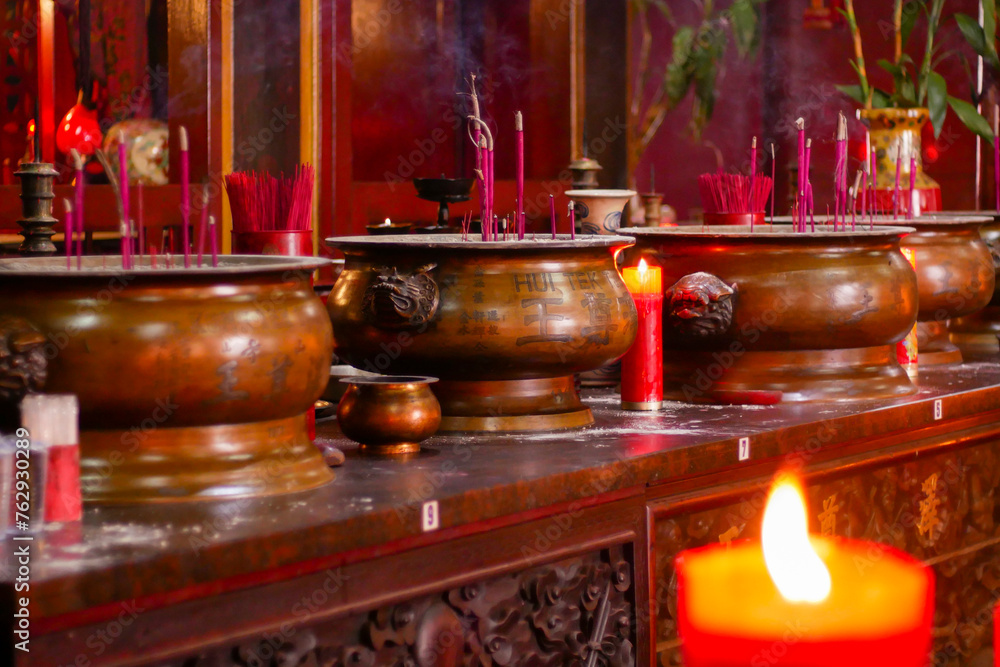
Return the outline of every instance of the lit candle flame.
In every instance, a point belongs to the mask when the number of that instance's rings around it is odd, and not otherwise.
[[[831,577],[828,569],[814,549],[809,539],[807,515],[802,490],[797,480],[790,475],[783,475],[774,483],[764,514],[762,528],[762,548],[767,569],[775,585],[783,597],[791,602],[819,603],[828,597],[831,587]]]
[[[644,258],[641,258],[637,268],[641,278],[647,272],[647,265]]]
[[[390,218],[387,217],[384,221],[383,224],[383,226],[391,226],[391,222]]]

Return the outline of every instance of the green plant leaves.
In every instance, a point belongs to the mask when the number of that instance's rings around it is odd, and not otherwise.
[[[948,96],[948,101],[949,105],[966,127],[983,138],[992,143],[993,139],[993,133],[987,121],[979,114],[974,106],[968,102],[952,96]]]
[[[758,19],[753,0],[737,0],[730,6],[729,15],[735,44],[740,55],[745,56],[755,49],[759,35],[758,24]]]
[[[948,101],[947,84],[943,76],[935,72],[931,72],[928,77],[927,102],[935,138],[939,137],[942,129],[948,106]]]
[[[1000,60],[998,56],[995,43],[996,33],[996,8],[992,1],[987,0],[984,4],[984,26],[981,27],[976,19],[965,14],[957,13],[955,17],[956,22],[965,39],[977,54],[987,60],[993,68],[1000,68]]]

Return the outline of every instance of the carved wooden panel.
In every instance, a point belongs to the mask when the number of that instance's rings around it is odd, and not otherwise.
[[[164,663],[162,667],[290,667],[461,666],[476,667],[530,665],[634,666],[634,606],[632,569],[620,546],[383,607],[353,616],[300,625],[289,623],[234,645],[221,647],[199,655]]]
[[[885,543],[910,553],[931,565],[936,573],[936,600],[934,662],[935,667],[964,667],[992,646],[992,609],[1000,596],[1000,532],[996,488],[1000,480],[1000,444],[987,444],[808,485],[807,490],[813,532]],[[655,527],[655,598],[658,665],[682,665],[676,631],[676,583],[672,559],[683,549],[741,538],[758,539],[767,488],[748,489],[738,502],[707,510],[658,520]]]

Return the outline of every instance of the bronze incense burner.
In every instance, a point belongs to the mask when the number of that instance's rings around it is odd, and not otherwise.
[[[901,247],[912,249],[915,255],[919,294],[918,330],[918,366],[962,363],[962,351],[949,339],[948,320],[973,315],[985,307],[994,294],[996,266],[990,248],[980,235],[981,226],[992,221],[991,217],[970,217],[935,215],[898,221],[902,225],[916,230],[902,240]]]
[[[347,384],[347,389],[339,403],[337,411],[338,423],[345,436],[359,443],[361,453],[388,456],[414,454],[420,451],[420,443],[434,434],[441,424],[441,407],[430,388],[437,378],[413,376],[373,376],[340,379],[340,383]]]
[[[850,400],[905,395],[916,390],[896,360],[895,345],[912,328],[917,312],[917,281],[914,271],[900,251],[900,239],[911,230],[903,228],[882,228],[875,231],[795,233],[788,225],[762,225],[751,232],[744,226],[717,227],[631,228],[621,231],[636,238],[636,246],[627,252],[627,265],[636,265],[641,257],[662,268],[664,291],[664,397],[695,402],[734,401],[742,394],[751,403],[760,392],[780,392],[784,401]]]
[[[949,324],[950,339],[964,353],[971,352],[990,353],[994,354],[1000,351],[998,340],[1000,332],[1000,281],[998,281],[988,304],[978,312],[951,320]],[[927,214],[927,218],[966,217],[987,217],[991,219],[980,227],[980,235],[990,250],[996,267],[1000,271],[1000,211],[959,211]]]
[[[218,268],[150,268],[150,258],[137,259],[134,271],[113,268],[120,257],[85,257],[82,270],[66,270],[63,257],[0,260],[0,311],[8,316],[2,338],[21,341],[19,353],[37,361],[39,350],[48,364],[41,369],[45,392],[76,394],[79,400],[82,486],[85,500],[105,502],[152,502],[254,496],[308,489],[332,480],[332,475],[307,433],[306,413],[324,389],[330,366],[332,339],[329,321],[309,282],[313,271],[329,262],[314,258],[221,256]],[[3,386],[41,388],[23,377],[8,383],[19,364],[0,364],[0,400],[15,405],[21,392],[2,391]]]
[[[592,422],[591,412],[579,401],[572,374],[595,369],[625,354],[637,331],[635,306],[615,266],[614,254],[633,240],[622,236],[589,236],[570,241],[568,235],[503,242],[462,241],[459,235],[428,236],[333,237],[326,242],[346,255],[345,267],[328,300],[338,358],[366,371],[404,375],[433,375],[441,381],[431,386],[442,406],[442,431],[526,431],[581,427]]]

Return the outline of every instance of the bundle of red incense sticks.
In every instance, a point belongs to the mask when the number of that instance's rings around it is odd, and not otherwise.
[[[748,176],[718,172],[714,174],[703,174],[697,179],[704,212],[712,214],[746,214],[763,212],[772,188],[772,178],[760,175]]]
[[[278,178],[266,173],[250,172],[236,172],[225,177],[225,184],[232,214],[234,232],[271,231],[301,231],[311,229],[312,201],[314,182],[314,168],[307,164],[297,166],[294,175],[286,176],[283,172]]]

